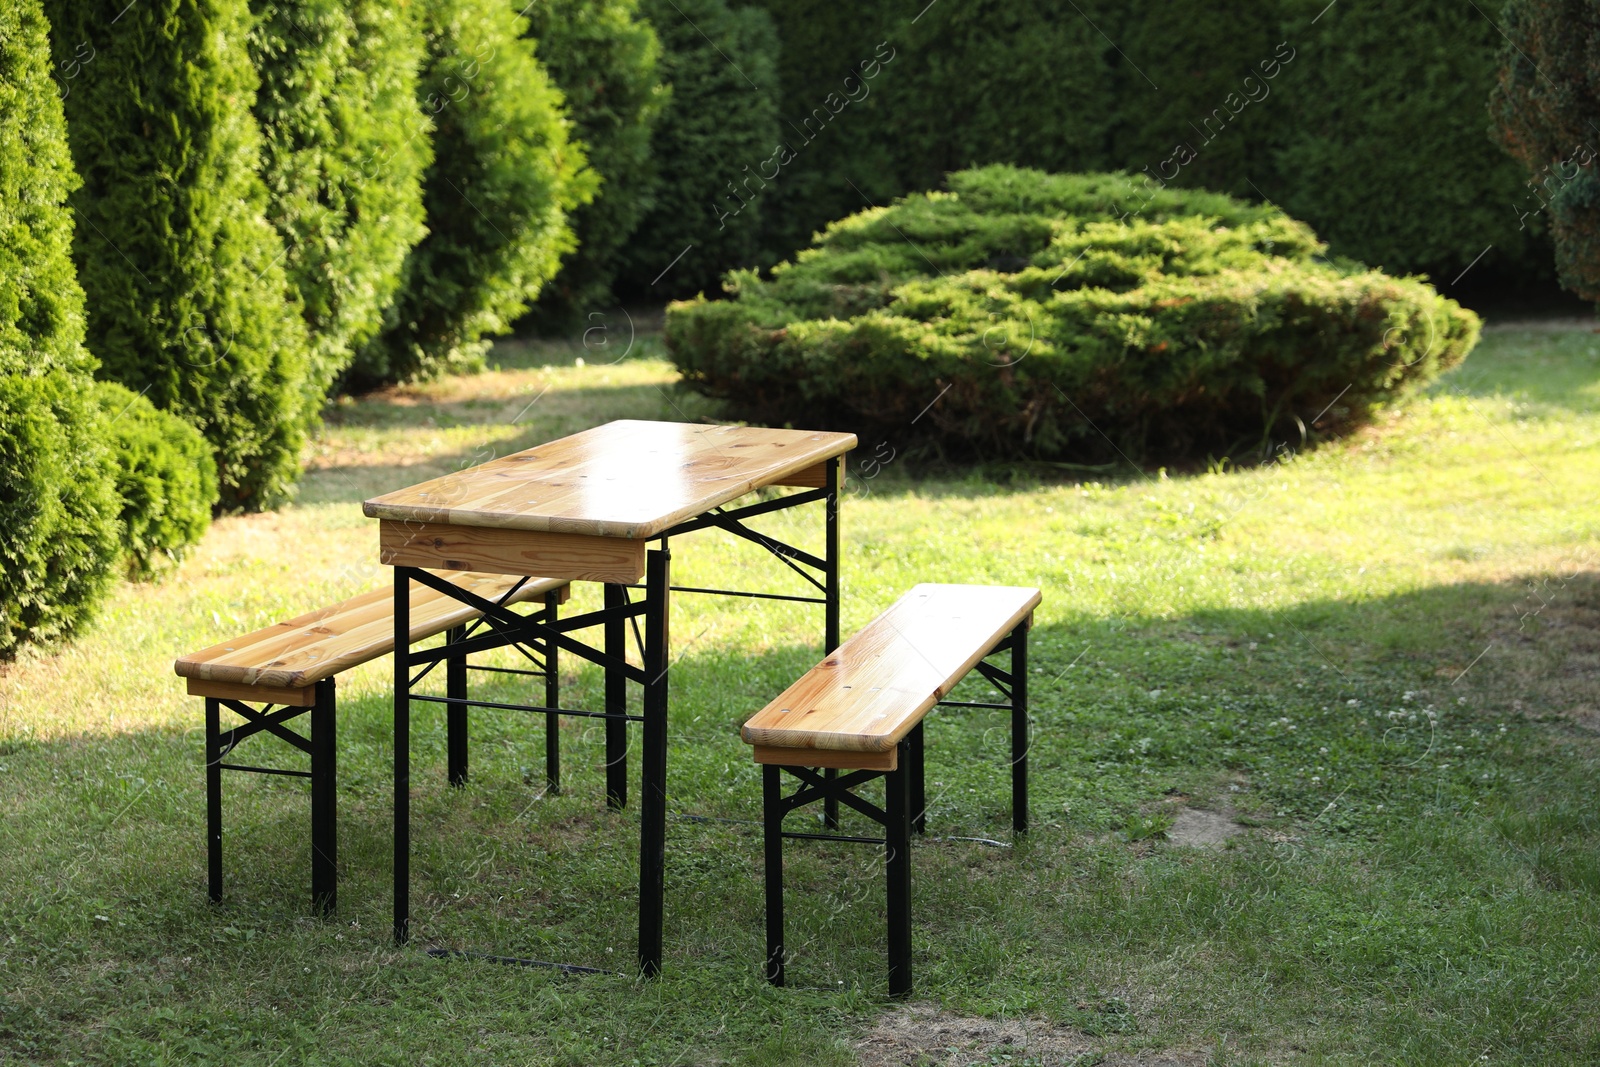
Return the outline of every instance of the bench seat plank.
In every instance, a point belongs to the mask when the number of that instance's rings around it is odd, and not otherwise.
[[[1027,618],[1042,599],[1036,588],[962,585],[919,584],[792,685],[743,726],[742,738],[770,761],[782,757],[772,749],[810,749],[892,754],[896,746],[982,657],[995,643]]]
[[[384,586],[323,609],[317,610],[176,659],[174,667],[177,676],[206,683],[299,690],[393,651],[393,587]],[[413,585],[410,596],[411,639],[414,643],[480,617],[476,609],[419,584]],[[440,574],[444,578],[485,599],[497,601],[521,579],[500,574]],[[563,579],[532,578],[508,600],[508,604],[542,599],[547,592],[566,589],[568,583]]]

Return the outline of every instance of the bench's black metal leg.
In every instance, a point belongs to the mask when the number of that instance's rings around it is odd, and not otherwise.
[[[393,618],[395,639],[393,656],[394,734],[394,779],[393,936],[396,943],[404,944],[409,938],[409,834],[410,720],[409,591],[412,568],[396,566],[394,570]]]
[[[823,821],[825,829],[836,830],[840,828],[839,815],[839,807],[837,799],[830,795],[824,798],[823,805]],[[837,768],[824,768],[823,773],[826,780],[831,783],[837,778],[838,774]]]
[[[447,709],[447,778],[452,786],[465,786],[468,776],[468,708],[461,704],[448,704]],[[446,679],[447,697],[463,701],[468,697],[467,658],[465,654],[457,652],[449,655],[446,660]],[[466,639],[465,627],[455,627],[447,631],[447,645],[453,646]]]
[[[312,833],[312,894],[314,912],[330,919],[336,912],[337,862],[336,793],[336,700],[335,681],[330,678],[316,684],[315,706],[311,709]]]
[[[898,769],[885,773],[885,844],[886,850],[889,995],[896,998],[908,997],[912,993],[911,900],[910,839],[911,833],[909,742],[903,739],[899,744]]]
[[[1029,620],[1025,620],[1013,631],[1011,643],[1012,764],[1012,809],[1014,833],[1022,834],[1028,831],[1028,752],[1030,745],[1028,713],[1028,654]]]
[[[605,720],[606,791],[608,806],[614,809],[625,808],[627,801],[627,722],[621,717],[627,713],[627,678],[621,672],[607,669],[605,680],[605,711],[611,717]],[[626,656],[626,620],[619,616],[605,620],[603,627],[603,642],[606,655],[622,661]],[[626,589],[620,585],[608,583],[604,585],[604,608],[609,613],[622,611],[626,602]]]
[[[907,763],[909,798],[912,832],[923,835],[926,831],[925,772],[924,749],[924,723],[919,722],[907,736],[909,758]]]
[[[764,878],[766,919],[766,978],[771,984],[782,987],[785,983],[783,892],[783,849],[782,826],[784,814],[780,767],[767,763],[763,768]]]
[[[220,705],[218,699],[209,697],[205,699],[206,735],[206,765],[208,892],[210,901],[220,902],[223,895],[222,848],[222,822],[220,718]]]
[[[647,599],[644,666],[646,677],[643,696],[643,741],[642,745],[639,925],[639,960],[641,970],[648,978],[660,974],[663,947],[669,649],[670,585],[670,553],[664,548],[647,553]]]
[[[558,795],[560,787],[560,749],[559,716],[552,711],[545,716],[545,752],[547,791],[550,795]],[[560,689],[558,647],[553,641],[546,641],[543,648],[545,677],[545,707],[557,709],[560,705]],[[544,622],[551,623],[558,621],[559,591],[552,591],[545,594]]]

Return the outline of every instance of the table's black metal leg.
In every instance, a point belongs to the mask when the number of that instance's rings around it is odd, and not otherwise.
[[[924,722],[919,722],[907,736],[909,759],[907,763],[909,798],[912,832],[923,835],[926,831],[925,774],[924,749]]]
[[[312,834],[312,894],[314,912],[329,919],[335,914],[337,881],[336,696],[335,681],[331,677],[316,684],[315,706],[311,709]]]
[[[825,571],[824,575],[825,619],[825,654],[833,651],[840,644],[840,494],[843,457],[828,462],[826,482]]]
[[[647,606],[645,634],[642,763],[640,808],[641,820],[639,919],[639,960],[642,973],[650,977],[660,973],[663,941],[669,651],[670,583],[670,553],[665,547],[647,553]]]
[[[468,776],[468,709],[464,704],[447,704],[447,778],[452,786],[465,786]],[[467,670],[467,656],[456,651],[446,658],[446,682],[447,696],[456,700],[466,700],[468,695]],[[456,627],[446,631],[447,646],[454,646],[466,639],[465,627]]]
[[[784,814],[780,766],[767,764],[763,768],[764,879],[766,919],[766,955],[765,976],[771,984],[782,987],[785,983],[783,893],[783,849],[782,826]]]
[[[823,802],[823,820],[825,828],[836,831],[840,826],[838,801],[830,794]],[[835,768],[824,768],[823,773],[826,780],[831,783],[837,778],[838,772]]]
[[[206,734],[206,765],[208,892],[210,901],[220,902],[223,895],[221,762],[222,756],[220,737],[220,701],[208,696],[205,700]]]
[[[826,508],[824,589],[825,633],[824,655],[832,652],[840,644],[840,609],[841,605],[839,565],[840,549],[840,486],[843,456],[828,462],[826,481],[827,497],[825,501]],[[830,794],[823,802],[823,821],[827,829],[839,829],[839,802]],[[831,782],[837,775],[837,769],[826,768],[823,776]]]
[[[560,787],[560,748],[559,715],[552,711],[545,716],[545,752],[547,791],[550,795],[558,795]],[[545,676],[545,707],[553,709],[560,707],[560,688],[558,646],[552,641],[546,641],[543,648]],[[559,612],[559,592],[553,591],[545,594],[544,620],[548,623],[557,622]]]
[[[412,568],[396,566],[394,578],[393,614],[395,640],[393,656],[394,732],[394,767],[393,822],[394,844],[393,873],[394,882],[393,937],[397,943],[405,943],[409,936],[409,818],[410,696],[409,591]]]
[[[896,998],[907,997],[912,993],[911,897],[910,841],[911,837],[909,742],[902,740],[899,745],[897,769],[885,773],[885,844],[886,850],[889,995]]]
[[[1012,809],[1014,833],[1021,834],[1028,831],[1028,752],[1030,745],[1028,713],[1028,654],[1029,620],[1024,620],[1013,632],[1011,642],[1012,764]]]
[[[607,669],[605,680],[605,711],[610,718],[605,719],[606,793],[608,806],[617,810],[625,807],[627,800],[627,722],[622,717],[627,713],[627,678],[621,672]],[[617,614],[603,623],[604,653],[620,662],[626,658],[626,620]],[[604,587],[604,608],[609,613],[619,613],[626,606],[626,589],[622,585],[607,583]]]

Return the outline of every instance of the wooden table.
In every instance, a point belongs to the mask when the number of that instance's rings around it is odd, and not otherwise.
[[[625,420],[611,423],[364,502],[365,515],[380,519],[380,561],[395,567],[394,624],[397,635],[408,634],[412,581],[480,609],[491,632],[469,638],[457,652],[530,644],[574,654],[604,667],[605,711],[537,707],[416,694],[415,685],[443,655],[439,650],[413,650],[402,635],[395,643],[394,936],[403,943],[409,936],[409,783],[411,702],[421,700],[454,706],[511,707],[554,715],[586,715],[606,719],[607,802],[619,807],[626,803],[626,724],[642,722],[639,962],[645,974],[658,974],[662,955],[670,593],[684,591],[822,603],[825,653],[839,644],[838,505],[844,456],[858,442],[852,434]],[[822,595],[805,597],[750,591],[671,586],[669,538],[712,526],[757,543],[806,579]],[[430,574],[425,568],[605,582],[603,609],[550,623],[523,616]],[[745,519],[812,502],[825,505],[825,550],[820,557],[749,529]],[[626,661],[626,636],[630,620],[645,619],[641,668]],[[723,505],[771,485],[802,491],[730,509]],[[629,681],[642,688],[642,715],[627,713]],[[599,625],[604,633],[600,649],[580,641],[573,634]],[[628,594],[643,577],[644,597],[636,602]]]

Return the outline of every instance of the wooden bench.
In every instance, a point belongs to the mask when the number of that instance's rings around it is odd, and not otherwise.
[[[335,676],[351,668],[391,653],[395,644],[392,585],[245,635],[175,660],[175,672],[187,680],[187,693],[205,698],[208,874],[210,899],[220,902],[223,890],[222,863],[221,771],[228,770],[311,778],[311,879],[314,910],[331,916],[336,904],[336,827]],[[417,585],[411,590],[409,625],[412,644],[445,632],[448,777],[452,785],[465,783],[467,772],[467,706],[450,702],[467,700],[467,670],[511,670],[469,665],[466,651],[452,652],[450,647],[465,642],[482,613],[434,590]],[[488,600],[505,604],[537,603],[545,621],[555,621],[558,606],[568,598],[566,580],[440,572],[440,576]],[[259,732],[270,733],[310,756],[309,772],[223,762],[244,740]],[[555,648],[543,648],[534,671],[513,671],[544,678],[546,709],[559,708],[558,667]],[[559,787],[557,715],[546,715],[546,773],[552,792]],[[284,723],[309,712],[310,738],[288,729]],[[246,721],[225,731],[219,722],[224,707]]]
[[[910,838],[925,830],[922,729],[925,716],[935,706],[1010,708],[1012,724],[1012,816],[1016,834],[1027,829],[1027,639],[1033,611],[1042,598],[1034,588],[923,584],[917,586],[803,676],[743,726],[742,734],[764,771],[763,803],[768,980],[781,987],[785,980],[782,859],[784,838],[831,839],[886,845],[889,991],[900,998],[911,993]],[[884,827],[884,839],[783,831],[783,818],[792,810],[820,800],[843,803]],[[943,698],[974,668],[1007,697],[1007,703],[948,701]],[[851,791],[880,776],[885,780],[885,806],[881,809]],[[785,770],[801,781],[795,794],[783,796],[781,774]],[[1002,650],[1010,653],[1009,672],[984,661]]]

